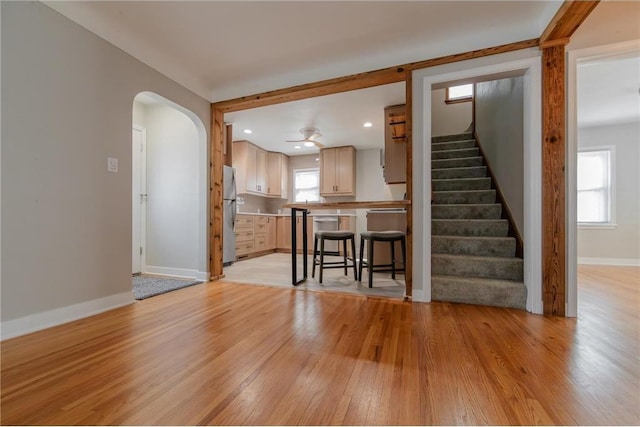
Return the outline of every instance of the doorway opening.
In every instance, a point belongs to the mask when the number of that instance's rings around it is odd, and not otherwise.
[[[182,279],[204,281],[209,279],[206,238],[207,234],[207,180],[208,172],[206,131],[200,119],[192,112],[154,93],[143,92],[134,97],[132,112],[132,274],[152,275]]]

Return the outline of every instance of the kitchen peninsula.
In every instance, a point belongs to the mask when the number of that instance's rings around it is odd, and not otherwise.
[[[292,241],[292,285],[296,286],[306,281],[308,274],[307,269],[308,247],[307,216],[310,209],[318,210],[325,209],[382,209],[405,208],[411,205],[411,200],[399,200],[395,201],[356,201],[334,202],[293,203],[282,206],[291,209],[291,221],[292,225],[291,229]],[[302,219],[302,243],[303,273],[302,277],[298,279],[297,270],[297,253],[296,249],[297,235],[297,230],[295,224],[299,213],[301,213]],[[409,290],[411,285],[409,280],[406,281],[407,290]]]

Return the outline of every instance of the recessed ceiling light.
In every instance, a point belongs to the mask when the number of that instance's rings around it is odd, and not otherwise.
[[[302,148],[298,145],[295,145],[294,148],[295,149],[299,149]]]
[[[313,147],[315,144],[313,142],[307,141],[308,142],[304,142],[304,146],[309,147]]]
[[[245,129],[243,132],[246,134],[252,134],[252,130],[250,129]]]
[[[366,122],[362,125],[367,128],[368,128],[373,126],[374,125],[370,122]]]

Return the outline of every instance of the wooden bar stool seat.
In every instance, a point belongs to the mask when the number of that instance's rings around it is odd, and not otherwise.
[[[315,277],[315,269],[317,264],[319,267],[319,283],[322,283],[323,277],[323,269],[334,268],[344,268],[344,274],[348,276],[348,268],[353,267],[355,281],[358,279],[355,257],[356,252],[355,247],[355,237],[353,232],[349,231],[334,231],[324,230],[315,232],[314,237],[313,265],[312,272],[312,277]],[[338,241],[342,241],[343,245],[343,261],[324,262],[324,256],[329,255],[340,256],[340,251],[324,251],[325,240]],[[351,243],[351,250],[352,256],[348,258],[347,243],[350,239]],[[318,253],[318,242],[320,242],[320,250]],[[347,263],[351,260],[351,264]]]
[[[404,272],[406,268],[406,240],[405,233],[401,231],[367,231],[361,233],[360,252],[360,258],[359,273],[360,283],[362,280],[362,271],[363,267],[368,268],[368,286],[372,289],[373,281],[373,272],[392,272],[392,279],[395,279],[396,272]],[[391,253],[391,264],[375,264],[374,251],[374,241],[385,242],[389,242]],[[402,256],[402,268],[396,269],[395,244],[398,240],[401,244]],[[364,241],[367,240],[367,249],[368,259],[364,262]]]

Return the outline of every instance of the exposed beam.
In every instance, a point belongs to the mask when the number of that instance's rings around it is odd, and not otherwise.
[[[545,315],[565,316],[566,277],[565,182],[565,150],[566,142],[565,133],[565,49],[564,44],[543,49],[542,63],[543,67],[542,80],[542,134],[543,138],[542,159],[542,222],[543,311]]]
[[[223,119],[224,114],[219,110],[212,108],[211,112],[212,116],[212,125],[210,155],[211,161],[209,169],[210,169],[210,237],[209,241],[210,253],[210,271],[211,279],[215,279],[222,276],[223,258],[223,217],[223,185],[222,181],[223,177],[223,160],[224,129],[225,125]]]
[[[425,60],[357,74],[281,89],[266,92],[224,101],[213,103],[212,108],[218,109],[224,113],[243,110],[288,102],[320,96],[344,92],[404,81],[408,71],[492,55],[538,46],[538,38],[512,43]]]
[[[561,41],[567,44],[570,38],[577,29],[599,3],[599,0],[565,0],[552,19],[540,37],[540,48],[551,47],[555,41]]]

